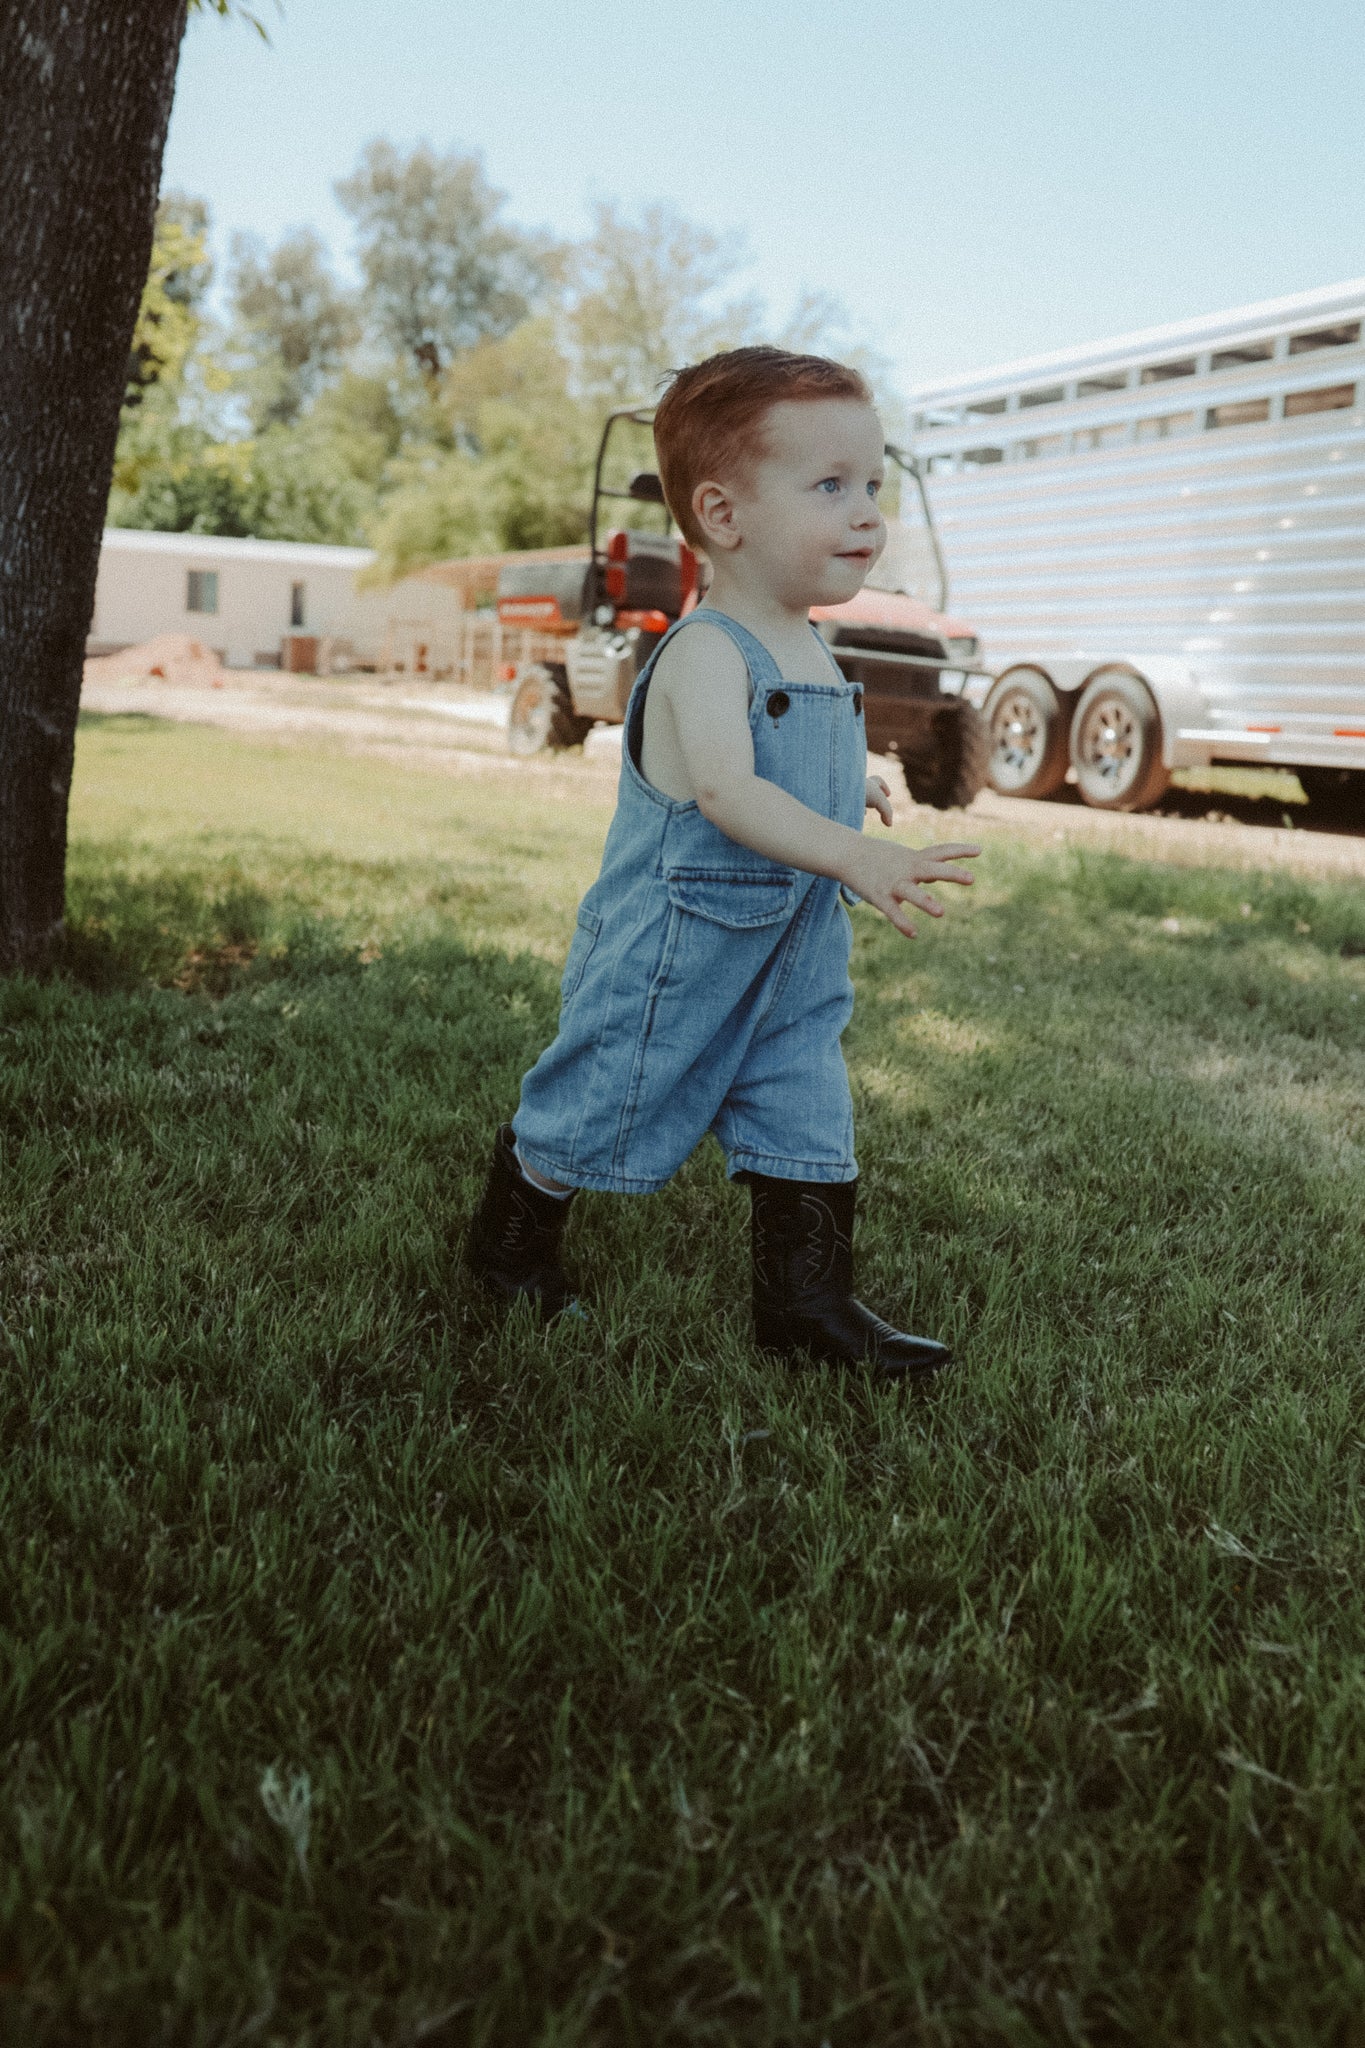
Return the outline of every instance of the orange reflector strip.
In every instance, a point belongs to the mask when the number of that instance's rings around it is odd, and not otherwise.
[[[1280,725],[1257,724],[1247,726],[1246,730],[1253,733],[1270,734],[1279,734],[1282,730]]]
[[[1365,728],[1339,728],[1334,730],[1334,737],[1357,739],[1365,739]]]

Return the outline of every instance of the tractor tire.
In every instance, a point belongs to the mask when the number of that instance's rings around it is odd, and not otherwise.
[[[1170,784],[1170,775],[1163,761],[1160,716],[1149,689],[1140,677],[1127,670],[1109,669],[1094,676],[1081,695],[1071,725],[1070,756],[1081,798],[1092,807],[1118,812],[1139,812],[1157,803]]]
[[[1308,800],[1312,817],[1316,821],[1345,828],[1365,827],[1365,771],[1315,766],[1300,766],[1295,772]]]
[[[986,782],[990,751],[989,729],[981,713],[965,699],[948,699],[933,711],[925,738],[913,747],[902,747],[902,765],[909,794],[915,802],[940,810],[967,809]]]
[[[595,720],[580,717],[574,712],[564,667],[537,663],[523,670],[509,711],[508,748],[515,755],[528,758],[548,748],[559,751],[582,743]]]
[[[1038,799],[1051,798],[1064,785],[1068,763],[1068,737],[1066,716],[1053,684],[1045,673],[1029,665],[1004,671],[992,688],[984,710],[990,745],[988,779],[993,790],[1005,796]]]

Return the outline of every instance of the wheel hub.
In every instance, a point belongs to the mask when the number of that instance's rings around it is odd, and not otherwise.
[[[1003,780],[1017,784],[1026,783],[1035,771],[1043,751],[1044,739],[1043,725],[1036,706],[1030,697],[1021,692],[1009,696],[1001,702],[994,720],[994,757],[997,774]]]
[[[1078,750],[1082,767],[1104,788],[1111,793],[1122,792],[1133,778],[1140,755],[1140,744],[1136,721],[1128,707],[1119,699],[1101,699],[1091,710],[1081,734]]]

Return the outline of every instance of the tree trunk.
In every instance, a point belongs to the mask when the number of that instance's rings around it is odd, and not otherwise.
[[[0,130],[4,137],[4,172],[0,182],[0,972],[41,967],[51,955],[63,918],[67,807],[84,656],[131,339],[149,262],[162,158],[187,4],[178,0],[0,0]]]

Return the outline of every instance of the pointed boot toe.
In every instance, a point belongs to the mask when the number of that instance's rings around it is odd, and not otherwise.
[[[857,1183],[821,1184],[784,1181],[751,1173],[754,1325],[757,1344],[790,1357],[806,1356],[830,1365],[864,1367],[881,1380],[927,1380],[952,1362],[949,1347],[937,1341],[898,1330],[857,1301],[852,1292],[852,1242]]]

